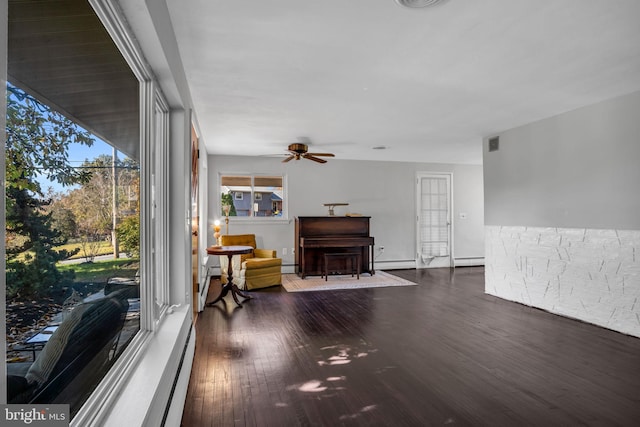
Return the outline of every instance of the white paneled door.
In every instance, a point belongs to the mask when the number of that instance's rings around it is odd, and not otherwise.
[[[416,268],[429,268],[452,267],[452,257],[451,238],[452,234],[451,211],[452,197],[451,174],[417,173],[417,213],[416,217],[417,223]]]

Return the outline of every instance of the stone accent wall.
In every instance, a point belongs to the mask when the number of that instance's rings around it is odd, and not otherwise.
[[[485,226],[485,290],[488,294],[601,326],[640,338],[640,230],[608,230],[511,226]]]

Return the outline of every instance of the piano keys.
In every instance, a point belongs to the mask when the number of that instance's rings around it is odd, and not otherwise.
[[[374,239],[370,234],[369,223],[370,217],[359,216],[353,217],[327,216],[323,217],[296,217],[295,224],[296,272],[303,278],[308,275],[322,275],[324,267],[324,253],[359,253],[361,261],[360,272],[375,274],[374,265]]]

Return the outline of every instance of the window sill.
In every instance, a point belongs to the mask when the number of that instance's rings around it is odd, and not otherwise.
[[[278,218],[270,217],[266,218],[254,217],[236,217],[234,218],[230,218],[229,224],[235,224],[233,223],[240,224],[288,224],[292,221],[287,218]]]
[[[170,391],[177,373],[178,366],[191,324],[191,306],[185,305],[164,318],[158,330],[149,337],[125,383],[124,387],[118,392],[113,401],[108,404],[91,420],[81,417],[74,418],[70,426],[88,425],[105,427],[109,426],[120,427],[126,425],[160,425],[165,409],[169,403]]]

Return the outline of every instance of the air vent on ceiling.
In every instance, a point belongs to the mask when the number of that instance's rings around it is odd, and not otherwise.
[[[436,5],[444,2],[448,0],[395,0],[399,5],[410,8],[422,8]]]
[[[490,138],[488,142],[489,148],[489,152],[496,151],[500,150],[499,149],[499,138],[497,135],[496,137]]]

